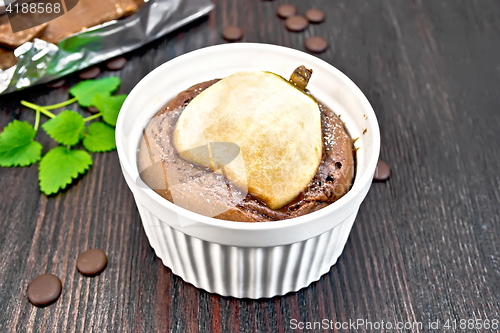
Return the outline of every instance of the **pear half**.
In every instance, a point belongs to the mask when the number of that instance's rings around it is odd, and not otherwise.
[[[219,81],[208,88],[190,102],[180,116],[173,135],[173,143],[180,156],[189,162],[211,168],[214,172],[223,173],[235,186],[248,192],[272,209],[279,209],[294,199],[310,182],[316,173],[322,157],[322,139],[321,116],[318,104],[314,99],[278,75],[268,72],[238,72]],[[239,146],[243,163],[230,163],[225,165],[218,161],[229,160],[220,155],[226,150],[213,151],[209,150],[209,156],[193,148],[210,145],[211,142],[229,142]]]

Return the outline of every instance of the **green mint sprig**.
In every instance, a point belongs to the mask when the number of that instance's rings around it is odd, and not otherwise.
[[[92,156],[87,152],[106,152],[116,149],[115,136],[115,126],[119,111],[127,95],[110,95],[120,87],[120,79],[116,77],[109,77],[104,79],[82,81],[71,88],[68,92],[74,97],[61,103],[47,106],[41,106],[22,100],[21,104],[35,111],[36,117],[34,126],[25,121],[15,120],[7,125],[0,134],[0,167],[28,166],[40,161],[38,170],[39,174],[39,183],[41,191],[47,195],[54,194],[67,187],[76,178],[87,171],[92,164]],[[42,114],[50,119],[40,125],[47,134],[61,145],[50,150],[42,157],[42,145],[35,140]],[[95,106],[99,113],[85,118],[75,111],[65,110],[56,115],[50,111],[76,102],[83,107]],[[100,118],[105,122],[94,122],[87,126],[88,121]],[[81,142],[86,150],[73,148]]]
[[[15,120],[6,126],[0,136],[0,166],[4,167],[15,166],[28,166],[40,160],[42,151],[42,145],[34,140],[37,131],[26,121]]]

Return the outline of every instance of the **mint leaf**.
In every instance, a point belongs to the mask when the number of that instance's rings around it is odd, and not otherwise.
[[[43,129],[55,140],[60,143],[64,145],[74,145],[78,142],[85,131],[85,123],[83,117],[76,112],[67,110],[62,112],[54,118],[50,119],[42,125]]]
[[[121,82],[119,78],[114,76],[96,80],[86,80],[79,83],[72,87],[69,91],[70,94],[79,99],[77,101],[80,106],[84,107],[88,107],[93,105],[92,99],[97,93],[110,95],[113,92],[119,87]]]
[[[43,157],[39,165],[39,179],[41,191],[47,195],[57,193],[60,189],[64,189],[67,185],[71,183],[73,179],[78,177],[78,175],[84,173],[92,164],[92,158],[86,151],[80,150],[69,150],[65,147],[59,146],[52,149],[45,155]]]
[[[124,102],[127,96],[126,94],[122,95],[112,96],[104,94],[96,94],[93,98],[93,104],[102,114],[103,120],[107,123],[113,126],[116,126],[117,117]]]
[[[4,167],[19,166],[28,166],[40,160],[42,149],[42,145],[34,140],[36,132],[32,126],[28,122],[24,121],[15,120],[8,124],[0,135],[0,166]]]
[[[112,150],[116,149],[115,136],[115,129],[112,127],[101,122],[97,122],[89,125],[88,132],[86,136],[83,140],[83,144],[86,149],[91,152],[103,152]]]

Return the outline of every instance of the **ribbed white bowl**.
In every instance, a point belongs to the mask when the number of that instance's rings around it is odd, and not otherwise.
[[[353,213],[337,226],[322,234],[304,241],[286,245],[267,247],[242,247],[223,245],[191,237],[163,223],[138,202],[137,203],[145,231],[151,245],[166,266],[187,282],[199,288],[225,296],[254,298],[269,297],[286,294],[291,291],[296,291],[319,279],[323,274],[327,273],[336,262],[341,253],[346,242],[358,211]]]
[[[277,46],[261,44],[227,44],[194,51],[165,63],[146,76],[130,93],[121,110],[116,127],[117,148],[124,178],[134,195],[146,234],[156,253],[175,274],[197,287],[226,296],[256,298],[271,297],[300,289],[319,279],[337,260],[343,250],[360,205],[369,190],[379,154],[380,140],[378,124],[372,108],[360,90],[343,74],[327,63],[317,58],[299,51]],[[139,177],[137,162],[137,149],[142,131],[155,113],[178,93],[196,83],[229,75],[239,70],[267,70],[287,77],[299,64],[313,69],[313,76],[308,86],[315,96],[341,116],[351,136],[358,139],[355,144],[357,148],[355,180],[352,188],[347,194],[336,202],[316,212],[284,221],[253,223],[225,221],[207,217],[188,211],[167,201],[145,185]]]

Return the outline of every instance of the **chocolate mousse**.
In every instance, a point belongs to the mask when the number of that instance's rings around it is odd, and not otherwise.
[[[237,186],[227,178],[224,172],[214,172],[213,168],[195,164],[180,157],[174,145],[174,132],[179,118],[190,102],[202,92],[219,81],[219,78],[197,84],[180,93],[156,114],[145,129],[139,148],[138,163],[141,178],[147,185],[164,198],[182,207],[200,214],[225,220],[249,222],[276,221],[301,216],[323,208],[337,200],[349,191],[353,181],[355,164],[352,141],[336,114],[324,105],[318,102],[321,117],[322,149],[321,160],[312,179],[294,199],[278,209],[272,209],[257,197]]]

